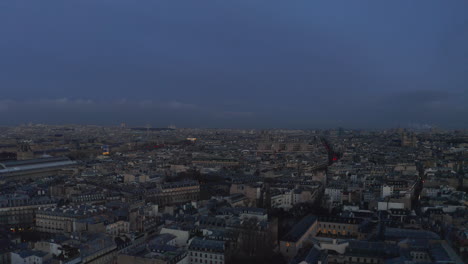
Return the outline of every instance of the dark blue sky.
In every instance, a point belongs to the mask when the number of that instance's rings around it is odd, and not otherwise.
[[[27,122],[113,124],[124,122],[133,125],[167,126],[172,123],[180,127],[303,128],[335,127],[374,128],[405,126],[410,123],[435,125],[447,128],[468,128],[468,0],[434,1],[427,0],[357,1],[315,1],[237,0],[233,1],[91,0],[62,1],[1,0],[0,8],[0,126]]]

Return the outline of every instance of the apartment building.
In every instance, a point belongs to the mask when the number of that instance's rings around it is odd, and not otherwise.
[[[191,264],[225,264],[225,256],[226,252],[225,242],[223,241],[208,240],[199,238],[194,238],[191,242],[188,248],[189,262]]]

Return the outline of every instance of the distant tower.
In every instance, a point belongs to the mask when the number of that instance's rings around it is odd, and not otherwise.
[[[150,124],[146,124],[145,128],[146,126],[146,137],[148,138],[149,137],[149,133],[151,128],[151,125]]]
[[[121,128],[124,129],[127,127],[126,123],[124,122],[123,121],[120,125]]]

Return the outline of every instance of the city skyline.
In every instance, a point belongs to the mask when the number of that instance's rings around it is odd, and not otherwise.
[[[468,0],[403,0],[381,1],[368,0],[302,1],[259,0],[213,1],[94,0],[48,1],[0,0],[0,264],[240,264],[468,264]]]

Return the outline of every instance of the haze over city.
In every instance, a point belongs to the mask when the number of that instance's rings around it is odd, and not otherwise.
[[[135,126],[164,127],[173,123],[179,127],[280,128],[328,128],[332,127],[367,128],[405,127],[409,124],[426,125],[452,129],[467,128],[468,102],[467,88],[468,74],[468,1],[168,1],[0,1],[0,125],[14,125],[25,123],[118,125],[122,122]]]

